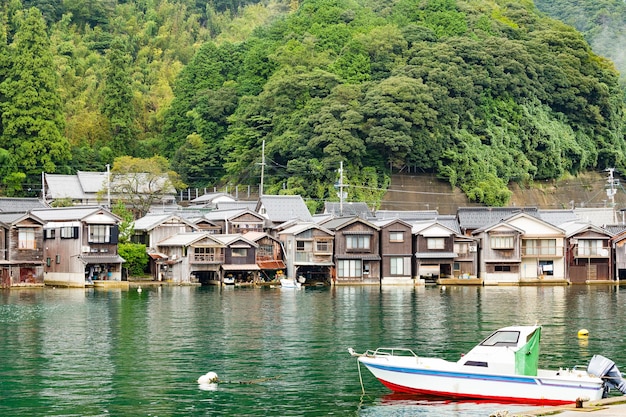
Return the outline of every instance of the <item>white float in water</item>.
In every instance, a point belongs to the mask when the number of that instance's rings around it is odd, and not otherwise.
[[[137,289],[137,292],[140,293],[142,292],[142,289],[140,285]]]
[[[218,382],[218,375],[214,372],[211,371],[203,375],[198,378],[197,382],[202,385],[207,384],[214,384]]]

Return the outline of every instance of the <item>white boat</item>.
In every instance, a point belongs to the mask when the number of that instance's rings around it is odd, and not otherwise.
[[[281,287],[284,288],[299,288],[301,287],[301,283],[291,278],[282,278],[281,280],[280,278]]]
[[[223,278],[223,284],[226,285],[234,285],[235,283],[235,278],[232,276],[227,276]]]
[[[395,392],[417,394],[423,394],[441,397],[542,405],[559,405],[585,400],[598,400],[607,395],[612,386],[626,394],[626,384],[614,363],[603,356],[595,355],[586,369],[573,368],[569,369],[548,370],[538,369],[540,326],[512,326],[497,330],[455,362],[437,358],[420,357],[411,350],[403,348],[381,348],[360,354],[349,348],[351,355],[358,357],[359,364],[363,364],[380,382]]]

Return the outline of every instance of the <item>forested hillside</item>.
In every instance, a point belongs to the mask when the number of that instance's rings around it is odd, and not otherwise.
[[[537,7],[552,17],[556,18],[572,26],[582,33],[584,37],[591,46],[595,53],[608,58],[614,62],[621,75],[622,86],[626,88],[626,2],[622,0],[588,0],[584,1],[564,0],[534,0]]]
[[[190,187],[210,187],[222,184],[260,184],[263,142],[265,146],[265,193],[301,193],[314,208],[324,199],[337,199],[335,186],[341,161],[350,199],[378,202],[394,171],[431,172],[459,187],[471,200],[491,205],[507,204],[509,182],[526,184],[589,170],[624,167],[624,98],[613,63],[595,54],[578,31],[537,11],[532,2],[437,0],[289,0],[280,1],[114,0],[14,1],[2,2],[3,34],[0,46],[0,172],[3,195],[19,195],[38,188],[41,172],[71,173],[77,170],[102,170],[122,155],[146,158],[162,154]]]

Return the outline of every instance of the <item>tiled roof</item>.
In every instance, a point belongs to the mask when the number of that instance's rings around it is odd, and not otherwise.
[[[574,208],[574,212],[578,218],[582,221],[589,222],[597,226],[601,227],[608,224],[615,224],[617,220],[615,217],[615,210],[612,208],[582,208],[578,207]]]
[[[369,208],[366,203],[362,202],[325,202],[324,207],[324,214],[332,214],[338,216],[358,216],[364,218],[369,218],[373,216]]]
[[[30,211],[35,215],[45,221],[55,221],[76,220],[80,220],[100,210],[105,210],[101,207],[95,206],[86,206],[78,207],[74,207],[54,208],[34,210]]]
[[[166,214],[161,213],[157,214],[149,214],[139,219],[134,222],[134,230],[143,230],[147,231],[151,230],[157,226],[171,219],[177,220],[181,223],[183,223],[193,227],[193,222],[180,216],[176,214]]]
[[[47,208],[48,206],[42,201],[36,198],[0,198],[0,212],[21,212],[23,213],[33,209],[42,208]]]
[[[516,213],[523,212],[538,217],[538,209],[534,207],[464,207],[457,210],[457,216],[459,225],[462,230],[482,228],[489,225],[497,223],[501,220],[507,218]]]
[[[285,235],[294,234],[292,235],[297,235],[307,230],[312,229],[317,229],[329,234],[329,235],[333,235],[335,233],[325,227],[313,222],[301,222],[303,223],[298,223],[279,232],[280,235],[284,234]]]
[[[379,210],[374,213],[375,218],[380,220],[385,219],[394,218],[398,218],[404,220],[408,222],[419,220],[425,220],[437,218],[439,215],[437,210],[410,211],[384,210]]]
[[[218,210],[239,209],[248,209],[255,212],[257,205],[257,201],[220,201],[215,203]]]
[[[82,189],[86,193],[95,194],[103,190],[106,190],[107,184],[107,172],[94,172],[78,171],[76,175]]]
[[[303,221],[312,221],[312,217],[302,197],[298,195],[264,195],[260,197],[257,207],[265,209],[265,215],[270,221],[278,223],[293,219],[299,219]]]
[[[78,176],[73,175],[45,174],[46,188],[46,197],[55,200],[67,198],[85,200],[86,196],[81,186]]]
[[[626,224],[613,224],[609,225],[605,225],[603,228],[613,235],[616,235],[625,231],[626,231]]]
[[[238,209],[224,210],[216,210],[205,213],[203,217],[208,220],[219,221],[224,221],[243,214],[249,213],[259,218],[259,222],[263,220],[262,216],[255,212],[244,208],[236,208]]]
[[[333,230],[340,229],[350,224],[358,221],[364,223],[372,228],[379,229],[378,226],[368,221],[357,216],[352,216],[348,217],[342,217],[334,218],[328,221],[321,223],[326,229]]]
[[[553,225],[558,226],[565,223],[577,220],[578,218],[573,210],[547,210],[539,209],[539,217],[543,220]]]

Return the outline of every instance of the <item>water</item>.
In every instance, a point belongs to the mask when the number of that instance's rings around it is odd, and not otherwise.
[[[437,356],[455,360],[495,328],[513,324],[543,324],[541,366],[552,368],[586,364],[594,353],[604,354],[626,371],[626,318],[623,314],[626,288],[574,286],[570,287],[469,287],[369,288],[351,287],[300,290],[178,287],[144,288],[142,294],[134,290],[23,289],[0,292],[0,415],[23,416],[305,416],[486,416],[497,410],[519,411],[529,407],[426,400],[415,396],[392,395],[362,367],[363,395],[356,360],[347,354],[348,346],[360,351],[384,345],[409,347],[424,356]],[[209,371],[215,371],[224,382],[212,390],[199,389],[196,378]],[[590,330],[589,340],[577,340],[576,333],[581,327]]]

